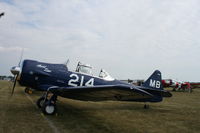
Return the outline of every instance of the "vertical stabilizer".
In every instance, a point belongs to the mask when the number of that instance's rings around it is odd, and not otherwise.
[[[159,70],[155,70],[157,71],[153,71],[155,72],[146,80],[142,86],[145,87],[154,89],[163,90],[163,86],[161,80],[162,82],[161,72]]]

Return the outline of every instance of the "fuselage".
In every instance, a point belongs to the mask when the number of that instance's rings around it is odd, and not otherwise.
[[[30,60],[26,60],[23,62],[19,84],[23,86],[30,87],[37,90],[46,91],[47,88],[40,88],[41,85],[57,86],[62,87],[68,87],[87,86],[106,85],[125,84],[123,85],[132,86],[132,84],[131,84],[114,79],[115,80],[106,80],[102,78],[95,76],[73,71],[69,71],[67,67],[63,64],[54,64],[44,63]]]

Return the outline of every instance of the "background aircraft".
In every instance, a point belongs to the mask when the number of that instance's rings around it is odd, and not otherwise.
[[[195,89],[196,84],[197,86],[200,85],[199,83],[195,83],[185,82],[177,81],[170,79],[164,79],[166,80],[162,80],[163,87],[172,87],[173,89],[173,91],[181,91],[179,90],[191,92],[194,87]]]
[[[54,114],[56,111],[56,106],[57,96],[79,100],[90,101],[96,101],[113,100],[126,101],[149,102],[161,102],[164,97],[170,97],[173,95],[169,92],[164,90],[161,81],[161,72],[157,70],[146,80],[142,86],[138,86],[120,81],[113,78],[103,69],[100,72],[99,76],[92,76],[92,67],[88,65],[82,64],[79,62],[75,71],[70,71],[66,65],[62,64],[52,64],[40,62],[32,60],[24,60],[21,67],[20,65],[12,67],[11,70],[12,74],[15,75],[15,79],[12,91],[12,95],[16,84],[17,80],[21,86],[29,87],[39,91],[45,91],[45,93],[39,98],[37,102],[37,106],[46,114]],[[149,108],[145,103],[144,108]]]

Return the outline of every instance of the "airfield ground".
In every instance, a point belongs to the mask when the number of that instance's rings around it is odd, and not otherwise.
[[[51,116],[46,116],[42,114],[40,110],[36,107],[35,103],[41,94],[38,92],[28,95],[24,93],[24,88],[20,87],[16,87],[15,92],[12,98],[10,97],[12,82],[0,81],[0,132],[3,133],[27,133],[31,132],[36,133],[49,133],[53,132],[60,133],[133,133],[137,132],[146,133],[183,133],[200,132],[200,89],[195,89],[193,93],[181,92],[173,92],[173,98],[166,98],[162,103],[150,103],[150,109],[143,109],[143,103],[127,102],[84,102],[61,98],[59,97],[57,105],[58,105],[58,111],[57,115]]]

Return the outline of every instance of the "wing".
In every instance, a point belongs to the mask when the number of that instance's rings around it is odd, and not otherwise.
[[[153,97],[153,95],[148,92],[138,88],[131,88],[130,86],[122,85],[99,85],[97,86],[90,86],[72,87],[52,87],[48,90],[51,92],[57,95],[64,97],[78,100],[91,101],[95,101],[112,100],[131,101],[137,101],[143,99],[148,99]]]

